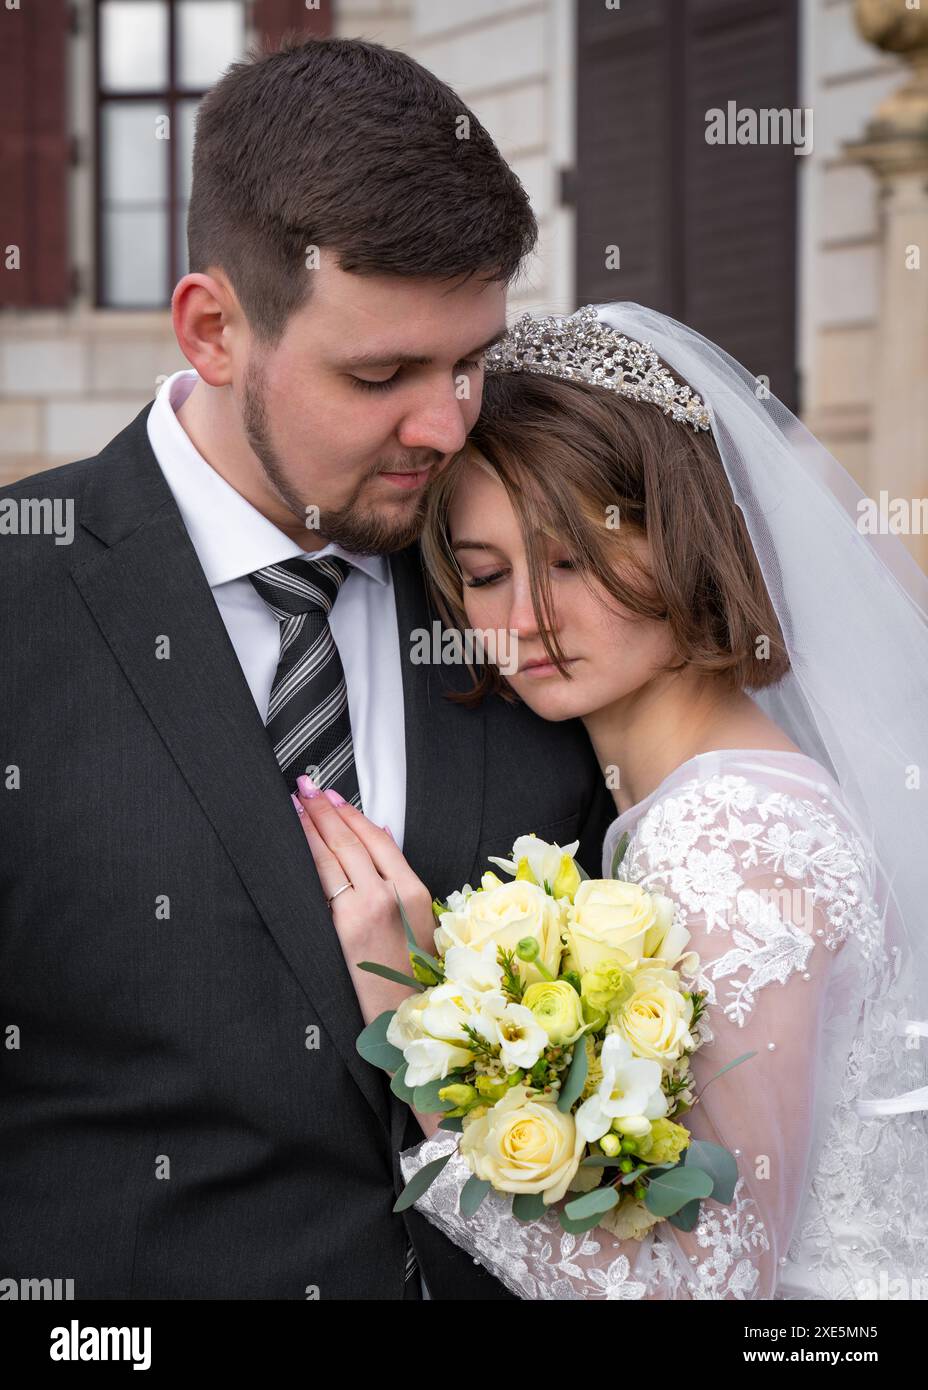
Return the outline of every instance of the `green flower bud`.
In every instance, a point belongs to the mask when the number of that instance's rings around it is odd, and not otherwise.
[[[494,1102],[502,1098],[508,1088],[505,1078],[496,1078],[480,1074],[475,1081],[475,1085],[480,1095]]]
[[[539,953],[539,942],[533,937],[521,938],[517,944],[515,954],[521,960],[528,963],[535,961]]]
[[[474,1103],[478,1098],[478,1093],[474,1086],[463,1083],[455,1083],[440,1089],[438,1093],[441,1100],[449,1103],[457,1108],[465,1107]]]
[[[572,856],[564,853],[561,858],[558,872],[553,885],[553,897],[558,898],[567,896],[572,902],[577,889],[581,883],[581,879]]]
[[[599,1014],[614,1014],[633,995],[635,986],[633,978],[616,959],[604,958],[582,976],[581,989],[583,999],[590,1011]]]
[[[410,960],[413,976],[418,982],[428,986],[435,985],[441,983],[442,977],[434,969],[410,955]]]
[[[528,858],[523,856],[518,862],[517,869],[515,876],[516,880],[526,881],[537,884],[537,880],[530,869]]]
[[[608,1132],[600,1141],[600,1146],[604,1154],[609,1157],[615,1157],[620,1152],[621,1146],[617,1136]]]

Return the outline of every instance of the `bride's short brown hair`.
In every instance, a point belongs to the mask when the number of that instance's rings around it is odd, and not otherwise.
[[[661,409],[585,383],[525,373],[489,373],[485,379],[482,412],[463,450],[437,475],[429,490],[421,544],[432,600],[447,626],[466,629],[462,577],[450,545],[448,509],[467,464],[488,468],[504,486],[518,518],[528,561],[533,603],[545,651],[560,667],[565,657],[544,615],[552,610],[545,536],[564,544],[576,568],[599,583],[627,612],[668,622],[675,651],[674,670],[689,668],[722,679],[730,689],[758,689],[777,683],[790,668],[785,644],[742,514],[735,501],[712,434],[672,420]],[[474,689],[448,697],[472,706],[491,692],[513,701],[515,696],[495,665],[473,667]],[[646,573],[628,540],[646,539],[650,564]]]

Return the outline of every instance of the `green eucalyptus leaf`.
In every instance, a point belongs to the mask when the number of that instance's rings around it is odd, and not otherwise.
[[[727,1149],[707,1141],[692,1139],[683,1156],[687,1168],[699,1169],[707,1173],[713,1180],[712,1198],[723,1204],[729,1204],[732,1200],[738,1176],[737,1162],[734,1157]]]
[[[529,1222],[540,1218],[546,1211],[542,1193],[535,1193],[531,1194],[518,1194],[512,1198],[512,1215],[522,1222]]]
[[[414,1088],[409,1087],[405,1081],[407,1065],[404,1061],[391,1080],[390,1091],[411,1107],[414,1099]]]
[[[692,1230],[699,1218],[700,1208],[700,1203],[699,1199],[693,1199],[678,1211],[671,1214],[666,1218],[670,1224],[682,1231],[688,1232]]]
[[[557,1104],[558,1109],[564,1113],[569,1112],[575,1101],[579,1098],[586,1082],[588,1065],[584,1033],[574,1045],[572,1059],[563,1082]]]
[[[603,1186],[583,1194],[566,1203],[563,1209],[566,1215],[572,1220],[582,1220],[591,1215],[600,1216],[618,1204],[618,1195],[612,1186]]]
[[[373,962],[363,961],[358,963],[358,968],[395,982],[410,986],[420,992],[427,988],[424,984],[412,977],[387,966]]]
[[[615,879],[617,875],[617,871],[623,859],[629,844],[629,835],[626,831],[618,841],[613,857],[611,868],[611,878]]]
[[[459,1209],[462,1216],[468,1219],[477,1211],[491,1187],[491,1182],[479,1178],[476,1174],[472,1174],[462,1190],[459,1201]]]
[[[392,1208],[393,1212],[400,1212],[410,1207],[429,1187],[450,1159],[454,1150],[447,1154],[426,1164],[413,1176]]]
[[[453,1076],[443,1079],[437,1079],[415,1087],[413,1104],[415,1109],[423,1114],[451,1110],[455,1108],[451,1102],[439,1099],[438,1091],[454,1082]]]
[[[396,1072],[405,1060],[402,1051],[387,1040],[386,1033],[395,1011],[389,1010],[382,1013],[363,1030],[356,1042],[356,1048],[362,1057],[372,1065],[390,1072]]]
[[[650,1180],[644,1201],[647,1208],[652,1214],[660,1218],[666,1218],[675,1213],[693,1199],[699,1199],[711,1195],[713,1182],[709,1174],[697,1168],[678,1166]]]

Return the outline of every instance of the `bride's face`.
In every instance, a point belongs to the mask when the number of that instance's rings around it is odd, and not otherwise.
[[[666,624],[622,611],[597,582],[592,593],[588,582],[571,567],[571,556],[565,545],[547,540],[552,602],[551,623],[567,661],[570,679],[551,664],[525,670],[528,664],[547,659],[532,605],[527,558],[517,517],[503,486],[470,461],[456,488],[449,512],[449,535],[463,579],[463,601],[469,627],[514,634],[506,678],[523,702],[545,719],[556,721],[592,714],[645,687],[673,654]],[[644,559],[647,544],[642,540],[637,551]],[[498,651],[508,651],[501,634]]]

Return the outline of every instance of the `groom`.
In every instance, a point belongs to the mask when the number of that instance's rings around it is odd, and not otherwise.
[[[551,723],[494,698],[472,711],[444,697],[471,684],[465,668],[411,662],[412,633],[432,625],[416,541],[430,479],[462,444],[480,409],[482,350],[504,330],[506,287],[535,241],[536,226],[521,185],[456,95],[405,55],[358,41],[309,42],[234,66],[200,106],[188,229],[192,271],[176,286],[172,307],[177,341],[194,370],[178,373],[99,455],[25,480],[7,490],[6,516],[73,506],[73,543],[27,523],[0,535],[3,628],[0,832],[0,994],[5,1044],[0,1149],[0,1277],[73,1279],[75,1298],[417,1299],[467,1299],[511,1296],[414,1210],[395,1216],[399,1152],[423,1139],[415,1117],[354,1047],[364,1021],[291,796],[296,773],[330,763],[331,785],[353,787],[368,817],[389,826],[414,870],[439,897],[471,881],[522,832],[581,845],[577,857],[594,875],[613,806],[579,722]],[[310,629],[326,656],[286,682]]]

